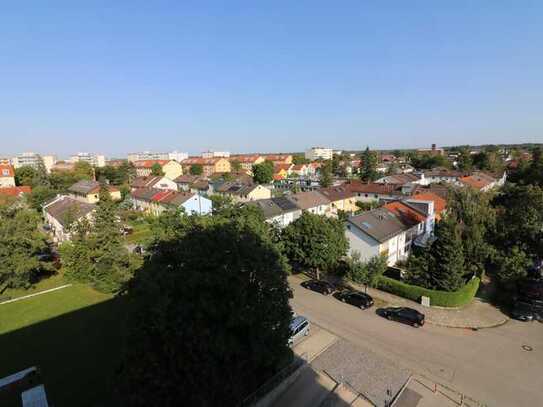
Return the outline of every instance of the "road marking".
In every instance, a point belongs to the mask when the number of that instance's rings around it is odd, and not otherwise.
[[[26,299],[40,295],[59,290],[68,287],[72,286],[72,284],[67,284],[65,285],[46,290],[36,293],[31,294],[13,299],[5,301],[0,303],[0,305],[2,305]]]

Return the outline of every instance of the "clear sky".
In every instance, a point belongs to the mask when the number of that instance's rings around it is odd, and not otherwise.
[[[2,2],[0,20],[0,156],[26,151],[66,155],[79,151],[101,152],[109,156],[123,156],[129,151],[174,149],[196,153],[209,149],[243,152],[300,151],[315,144],[347,149],[427,146],[434,141],[439,145],[524,142],[543,142],[543,0],[425,1],[383,0],[323,1],[311,0],[267,1],[167,1],[53,1]]]

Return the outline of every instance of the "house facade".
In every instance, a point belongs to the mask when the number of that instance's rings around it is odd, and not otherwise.
[[[60,243],[71,240],[71,233],[70,228],[73,222],[79,222],[86,218],[91,223],[96,206],[93,204],[86,203],[72,198],[68,196],[59,196],[43,206],[43,214],[46,225],[48,225],[54,241]]]
[[[71,186],[68,190],[69,196],[73,199],[82,202],[90,204],[96,204],[99,200],[99,195],[101,187],[100,183],[96,181],[86,180],[81,180]],[[121,193],[119,189],[111,185],[107,185],[107,188],[110,194],[112,200],[117,201],[121,200]]]
[[[305,192],[301,192],[287,196],[286,198],[299,208],[302,211],[306,211],[313,214],[321,215],[332,216],[331,211],[331,204],[330,200],[323,195],[316,191],[307,191]]]
[[[130,185],[132,190],[136,189],[145,188],[152,188],[166,190],[171,190],[178,191],[178,184],[174,181],[164,176],[149,176],[147,177],[138,177],[133,180]]]
[[[268,199],[272,197],[272,193],[270,189],[262,185],[255,184],[249,185],[241,184],[233,182],[225,182],[216,188],[215,193],[232,198],[236,202],[246,202],[264,199]]]
[[[16,186],[15,179],[15,174],[14,167],[10,165],[0,165],[0,188],[14,187]]]
[[[264,162],[265,160],[263,156],[257,155],[232,155],[229,159],[230,163],[236,162],[240,164],[241,169],[247,171],[252,174],[253,166]]]
[[[274,198],[258,200],[252,202],[249,204],[259,207],[262,211],[267,222],[280,228],[284,228],[301,216],[302,210],[300,209],[285,197],[281,197],[277,198]]]
[[[227,158],[219,157],[204,158],[202,157],[190,157],[187,159],[182,161],[183,171],[186,173],[190,174],[190,170],[193,165],[198,165],[202,166],[203,171],[202,176],[209,177],[217,173],[227,173],[231,172],[231,166],[230,162]],[[175,177],[171,179],[175,179]]]
[[[152,169],[155,164],[161,165],[160,166],[164,175],[164,176],[172,180],[183,174],[183,168],[181,164],[176,161],[172,160],[142,160],[138,161],[135,161],[134,164],[136,171],[136,175],[139,177],[147,177],[152,175]]]
[[[151,188],[143,188],[132,191],[131,196],[134,209],[156,216],[160,215],[164,211],[170,208],[183,208],[186,214],[192,214],[204,215],[212,213],[212,204],[211,200],[201,195],[189,192],[182,192],[167,190],[162,190]]]
[[[356,195],[347,185],[343,184],[344,185],[335,186],[324,188],[319,189],[318,192],[325,196],[330,202],[330,211],[332,214],[337,216],[340,210],[341,211],[351,214],[358,210],[356,203],[357,202]]]

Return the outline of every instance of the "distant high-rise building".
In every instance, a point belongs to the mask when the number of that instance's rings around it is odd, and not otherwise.
[[[39,154],[32,152],[25,152],[12,158],[11,162],[15,168],[19,168],[25,166],[30,166],[37,169],[40,165],[44,166],[47,172],[50,172],[51,168],[56,162],[56,157],[52,155],[48,155],[42,156]]]
[[[129,162],[141,161],[146,160],[169,160],[169,153],[152,152],[148,151],[143,151],[145,152],[139,152],[129,153],[127,157]]]
[[[305,151],[305,158],[312,161],[319,159],[325,160],[329,160],[332,159],[333,155],[333,151],[331,148],[319,147],[313,147]]]
[[[169,160],[174,160],[178,162],[180,162],[188,158],[188,153],[182,152],[175,151],[168,153],[168,156]]]
[[[86,162],[95,167],[104,167],[106,164],[106,160],[104,155],[98,155],[84,152],[80,152],[75,155],[71,156],[69,161],[73,163],[80,162]]]
[[[202,158],[229,158],[230,156],[230,152],[220,151],[206,151],[202,153]]]

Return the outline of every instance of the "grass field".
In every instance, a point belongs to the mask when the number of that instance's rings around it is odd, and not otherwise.
[[[0,306],[0,378],[32,366],[38,366],[41,370],[50,404],[57,406],[97,406],[112,405],[112,388],[115,371],[118,365],[121,351],[121,330],[126,312],[126,307],[123,300],[99,293],[83,284],[70,287],[28,299]]]
[[[53,288],[61,286],[68,283],[67,282],[61,272],[43,279],[35,284],[29,289],[9,289],[5,290],[2,296],[6,296],[12,299],[20,297]]]
[[[142,221],[137,222],[129,222],[130,226],[134,229],[132,234],[126,236],[127,243],[134,244],[146,244],[152,235],[149,223]]]

